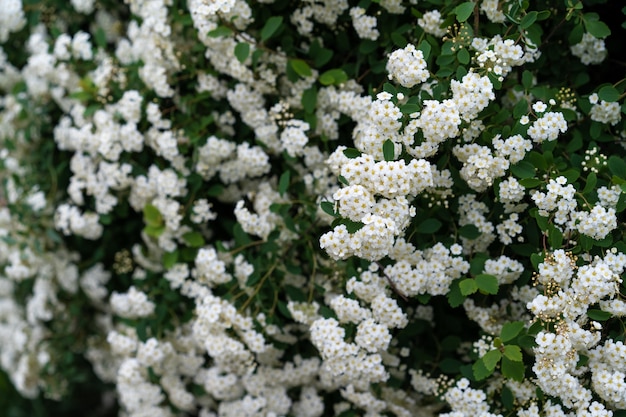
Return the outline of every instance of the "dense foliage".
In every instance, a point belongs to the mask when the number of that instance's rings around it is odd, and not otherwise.
[[[605,0],[360,0],[3,0],[0,5],[0,407],[5,416],[373,416],[626,416],[625,286],[621,277],[626,269],[626,121],[623,5]]]

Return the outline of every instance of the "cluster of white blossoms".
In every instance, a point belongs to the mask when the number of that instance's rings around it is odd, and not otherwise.
[[[444,23],[439,10],[434,10],[424,13],[417,21],[418,25],[427,33],[431,34],[438,37],[443,37],[447,33],[447,29],[441,27]]]
[[[576,258],[570,253],[560,249],[546,255],[544,262],[539,265],[539,271],[535,278],[544,289],[545,294],[537,294],[527,307],[540,320],[554,323],[555,332],[541,331],[536,335],[535,362],[533,369],[537,377],[537,384],[544,392],[560,398],[565,406],[580,412],[589,411],[592,415],[609,416],[613,414],[602,404],[593,400],[593,392],[584,386],[582,379],[587,371],[591,371],[593,386],[597,394],[614,407],[621,408],[626,404],[623,388],[616,388],[624,385],[624,371],[621,346],[610,339],[601,344],[600,323],[592,322],[589,326],[585,314],[589,308],[600,301],[608,302],[618,295],[618,286],[621,282],[620,276],[626,268],[626,255],[613,251],[606,254],[604,258],[596,257],[587,264],[579,266]],[[587,367],[579,368],[578,363],[582,354],[590,358]],[[603,382],[600,388],[599,381]]]
[[[621,119],[621,108],[619,102],[608,102],[604,100],[599,100],[597,93],[594,93],[589,96],[589,100],[592,105],[589,115],[590,115],[591,120],[602,123],[616,125]]]
[[[358,35],[362,39],[377,40],[380,33],[376,27],[377,23],[377,19],[375,17],[366,15],[366,10],[360,7],[354,7],[350,9],[350,14],[354,28]]]
[[[10,0],[3,2],[2,7],[0,10],[0,42],[6,42],[11,32],[17,31],[23,28],[26,22],[21,0]]]
[[[528,134],[536,144],[545,141],[551,141],[556,140],[560,133],[565,133],[568,128],[566,120],[561,112],[544,112],[538,119],[534,121],[528,129]]]
[[[405,48],[396,50],[389,56],[386,67],[388,73],[389,79],[397,82],[401,85],[409,88],[421,83],[427,81],[430,76],[424,56],[422,51],[417,49],[413,44],[408,44]]]
[[[595,37],[589,33],[584,33],[580,42],[570,47],[572,54],[580,59],[584,65],[598,64],[604,61],[607,56],[607,51],[604,40]]]

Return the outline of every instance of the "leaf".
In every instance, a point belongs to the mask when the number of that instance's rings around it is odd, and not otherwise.
[[[439,220],[432,218],[429,219],[427,219],[420,223],[417,227],[417,231],[418,233],[427,234],[432,234],[439,230],[443,224]]]
[[[453,12],[457,17],[458,22],[463,22],[467,20],[471,15],[474,9],[475,5],[475,3],[471,1],[469,1],[461,4],[456,7]]]
[[[498,281],[496,277],[492,275],[484,274],[478,274],[475,278],[479,290],[486,293],[491,294],[497,294],[498,290]]]
[[[163,219],[161,214],[159,210],[154,205],[150,204],[145,205],[143,211],[143,217],[144,221],[147,226],[156,227],[163,225]]]
[[[520,161],[519,163],[511,167],[511,171],[516,177],[520,179],[533,178],[535,175],[535,168],[530,162],[526,161]]]
[[[278,186],[278,190],[281,197],[282,197],[287,190],[289,186],[290,182],[290,178],[291,174],[289,170],[286,170],[280,177]]]
[[[460,63],[465,65],[469,63],[470,61],[470,55],[466,48],[461,48],[457,53],[457,58],[459,62]]]
[[[316,109],[317,101],[317,96],[318,92],[316,87],[312,85],[312,87],[304,91],[302,97],[301,101],[305,112],[310,113],[314,113]]]
[[[597,93],[600,100],[603,100],[607,102],[616,102],[619,100],[620,94],[618,90],[612,86],[608,85],[606,85],[599,89]]]
[[[591,309],[587,311],[587,316],[593,320],[600,321],[605,321],[612,317],[612,313],[597,309]]]
[[[519,346],[515,345],[508,345],[504,347],[504,353],[503,351],[504,356],[512,361],[521,362],[522,362],[523,358],[521,350]]]
[[[290,61],[289,59],[289,64],[294,71],[300,76],[304,78],[309,77],[313,74],[312,73],[310,66],[303,60],[299,59],[291,59]]]
[[[424,39],[420,44],[419,44],[417,49],[421,50],[423,53],[423,57],[426,61],[430,55],[432,48],[428,41]]]
[[[513,409],[515,398],[511,390],[505,385],[502,386],[501,397],[501,401],[506,410],[509,411]]]
[[[163,266],[165,269],[169,269],[173,267],[176,263],[178,260],[179,253],[176,250],[172,252],[165,252],[162,257],[162,262]]]
[[[520,185],[521,185],[526,188],[534,188],[544,183],[542,182],[544,181],[534,178],[527,178],[519,181]]]
[[[597,183],[597,176],[595,173],[591,172],[587,177],[585,186],[582,192],[582,194],[587,194],[594,190]]]
[[[520,26],[522,29],[526,29],[530,27],[537,19],[538,15],[538,11],[532,11],[526,15],[521,19]]]
[[[283,21],[283,16],[271,16],[266,22],[264,26],[261,31],[261,41],[265,41],[272,37],[277,31],[281,25]]]
[[[347,81],[348,77],[344,70],[340,69],[332,69],[327,71],[320,75],[319,80],[322,85],[339,85]]]
[[[459,287],[461,294],[465,296],[470,295],[474,293],[479,289],[475,280],[470,278],[468,278],[463,280],[459,282]]]
[[[334,217],[337,217],[338,215],[334,210],[334,204],[328,201],[324,201],[320,203],[321,210]]]
[[[351,159],[361,156],[361,152],[356,149],[352,148],[347,148],[343,150],[344,155],[348,158]]]
[[[185,242],[188,246],[193,247],[200,247],[204,245],[205,244],[205,240],[201,233],[193,231],[192,232],[188,232],[183,235],[182,237]]]
[[[612,155],[608,160],[608,165],[609,169],[613,175],[617,176],[623,179],[626,179],[626,161],[621,157],[615,156],[617,155]]]
[[[475,379],[479,381],[484,379],[491,375],[494,371],[489,371],[485,365],[484,361],[481,359],[477,360],[472,367],[473,374],[475,378]]]
[[[481,358],[483,361],[486,368],[491,372],[495,369],[498,363],[502,357],[501,352],[497,349],[493,349],[488,352]]]
[[[517,381],[522,382],[524,378],[525,367],[523,362],[515,361],[510,360],[507,356],[502,358],[501,369],[502,374],[506,377]]]
[[[389,139],[387,139],[383,144],[383,154],[385,161],[393,161],[395,156],[395,146],[394,142]]]
[[[584,21],[585,27],[588,33],[599,39],[605,38],[611,34],[611,30],[605,23],[598,20],[589,20],[585,19]]]
[[[231,29],[225,26],[220,26],[215,29],[207,33],[208,36],[211,37],[217,38],[218,37],[230,36],[233,32]]]
[[[478,227],[472,224],[468,224],[459,228],[458,231],[460,236],[468,239],[472,240],[477,238],[482,234],[478,228]]]
[[[448,302],[451,307],[454,308],[458,307],[463,304],[466,297],[461,293],[459,285],[459,281],[454,281],[450,286],[447,296]]]
[[[522,331],[524,327],[524,323],[520,321],[516,321],[512,322],[508,322],[504,324],[500,333],[500,337],[503,342],[507,342],[514,339]]]
[[[563,234],[554,224],[550,223],[548,226],[548,234],[550,246],[554,249],[561,249],[563,242]]]
[[[234,53],[239,62],[244,63],[244,61],[248,58],[250,50],[250,44],[246,42],[241,42],[236,45],[234,49]]]

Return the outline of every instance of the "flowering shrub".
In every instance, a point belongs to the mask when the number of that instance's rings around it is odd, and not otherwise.
[[[96,410],[103,416],[484,416],[625,416],[626,403],[625,286],[621,277],[626,269],[626,163],[624,159],[626,83],[615,70],[624,66],[622,8],[608,1],[304,0],[125,0],[5,0],[0,6],[0,345],[0,408],[12,416],[81,415]]]

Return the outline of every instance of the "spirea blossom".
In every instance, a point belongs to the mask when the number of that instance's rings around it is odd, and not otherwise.
[[[427,69],[427,65],[421,50],[416,49],[414,45],[410,44],[404,48],[394,51],[389,57],[386,68],[389,75],[389,79],[397,81],[401,85],[409,88],[426,81],[429,77],[429,73]]]

